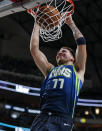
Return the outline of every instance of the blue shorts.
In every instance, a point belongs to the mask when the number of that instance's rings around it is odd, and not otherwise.
[[[54,114],[56,113],[46,112],[48,113],[42,113],[35,118],[33,122],[31,127],[31,131],[71,131],[72,129],[72,124],[73,126],[72,119],[71,121],[68,117],[64,117],[61,115],[56,114],[58,115]]]

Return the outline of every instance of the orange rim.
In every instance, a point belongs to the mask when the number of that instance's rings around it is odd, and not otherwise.
[[[40,4],[36,6],[27,10],[28,13],[33,15],[34,17],[36,15],[36,11],[35,13],[33,9],[40,7]],[[73,13],[75,6],[73,2],[73,0],[65,0],[68,2],[71,4],[72,4],[72,9],[69,13],[68,11],[67,17],[68,16]]]
[[[68,16],[73,13],[75,6],[72,0],[65,0],[68,1],[71,5],[72,3],[72,7],[73,7],[71,11],[69,13],[68,11]]]
[[[28,13],[31,14],[36,15],[36,14],[33,9],[40,7],[40,5],[38,5],[34,7],[27,10]]]

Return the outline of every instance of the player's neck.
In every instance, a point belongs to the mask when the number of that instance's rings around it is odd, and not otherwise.
[[[74,63],[71,61],[67,61],[69,62],[64,63],[64,65],[72,65]]]
[[[72,61],[68,61],[68,62],[62,64],[58,64],[58,66],[65,65],[72,65],[74,63]]]
[[[69,65],[72,65],[73,63],[74,62],[70,61],[65,64]]]

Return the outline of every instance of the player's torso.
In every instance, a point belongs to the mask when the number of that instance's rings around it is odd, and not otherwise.
[[[78,90],[80,90],[82,84],[81,84],[79,79],[76,75],[74,69],[72,65],[63,65],[61,66],[55,67],[50,71],[43,84],[41,90],[41,110],[45,110],[61,112],[69,114],[72,114],[73,112],[74,104],[75,106],[76,102],[79,92]]]

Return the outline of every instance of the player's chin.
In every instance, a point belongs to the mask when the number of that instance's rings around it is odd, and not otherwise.
[[[65,64],[65,61],[64,60],[61,60],[57,61],[58,66],[59,65],[61,65]]]

